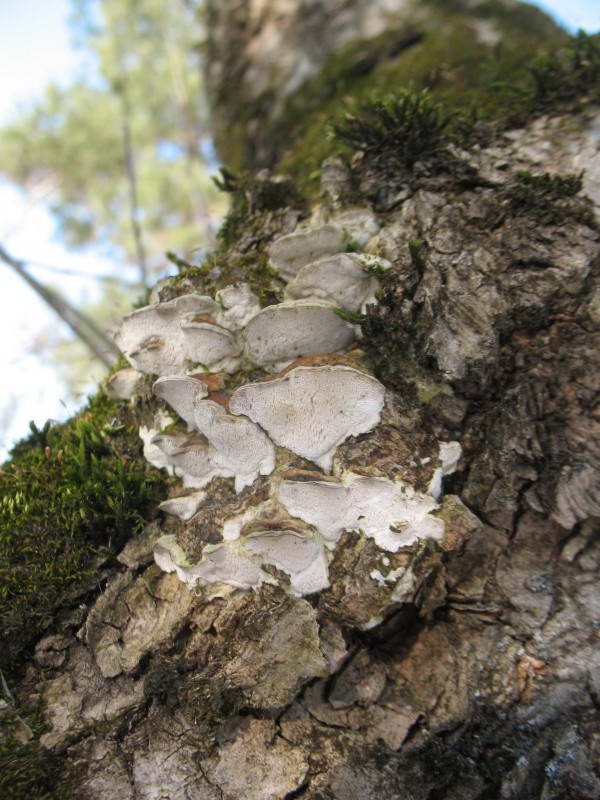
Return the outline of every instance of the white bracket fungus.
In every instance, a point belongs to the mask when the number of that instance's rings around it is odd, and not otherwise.
[[[330,222],[345,231],[349,239],[360,247],[364,247],[370,239],[376,235],[380,230],[380,226],[374,214],[369,209],[352,209],[343,212],[335,216]]]
[[[139,435],[143,443],[143,454],[145,459],[151,464],[159,469],[164,468],[168,470],[169,474],[173,475],[173,468],[164,452],[153,442],[161,430],[174,421],[169,414],[160,411],[155,414],[152,427],[141,426],[139,429]],[[181,440],[183,443],[184,438],[182,435]]]
[[[217,292],[215,296],[217,301],[224,309],[218,314],[217,321],[225,327],[234,331],[241,330],[254,315],[259,312],[261,307],[258,299],[251,290],[248,284],[244,283],[237,284],[228,286]]]
[[[158,508],[167,513],[176,516],[183,521],[188,521],[196,514],[200,506],[206,497],[206,491],[201,490],[184,496],[170,498],[160,503]]]
[[[443,477],[455,471],[462,454],[462,447],[458,441],[453,441],[449,442],[439,442],[439,458],[440,466],[436,468],[428,488],[429,493],[438,500],[442,497],[442,485]]]
[[[249,419],[230,415],[220,404],[210,400],[204,400],[208,390],[202,381],[186,376],[165,376],[154,383],[156,395],[162,396],[199,435],[184,437],[180,435],[156,435],[156,431],[140,433],[154,465],[161,467],[170,467],[183,481],[185,487],[201,489],[215,477],[234,477],[236,493],[252,483],[260,474],[269,475],[275,467],[275,448],[264,432]]]
[[[209,393],[205,383],[193,377],[184,375],[168,375],[159,378],[153,385],[153,393],[163,400],[192,428],[195,424],[194,415],[194,398],[199,397],[204,398]]]
[[[330,304],[311,300],[296,300],[281,303],[264,308],[249,321],[245,330],[247,353],[249,360],[268,369],[278,371],[288,365],[298,357],[342,351],[350,345],[355,336],[353,326],[339,317]]]
[[[204,488],[214,477],[233,477],[231,470],[221,464],[217,453],[203,436],[188,437],[183,443],[171,436],[160,435],[154,438],[153,443],[160,448],[165,455],[169,464],[173,468],[176,475],[182,479],[185,488]]]
[[[211,298],[191,294],[182,296],[170,301],[140,308],[125,316],[115,337],[115,341],[132,366],[146,373],[164,375],[183,372],[191,358],[186,348],[180,323],[195,315],[210,315],[218,312],[218,305]]]
[[[207,583],[223,583],[241,589],[257,588],[263,583],[276,583],[253,559],[239,552],[239,545],[223,544],[204,546],[202,559],[196,564],[191,563],[173,535],[167,535],[160,538],[154,546],[154,558],[157,565],[165,572],[176,572],[181,581],[193,587],[200,581]]]
[[[197,321],[193,319],[181,323],[182,344],[189,361],[195,364],[200,364],[210,370],[232,373],[238,369],[240,348],[235,336],[228,330],[215,322],[201,320]]]
[[[375,276],[365,271],[365,265],[376,264],[384,271],[388,263],[374,257],[366,261],[363,255],[343,253],[322,258],[301,268],[295,277],[285,288],[285,299],[300,299],[305,298],[331,303],[354,312],[364,311],[368,304],[376,302],[376,293],[379,288],[379,281]]]
[[[339,228],[333,225],[326,225],[316,228],[297,231],[279,238],[269,247],[270,266],[278,271],[284,279],[289,280],[294,277],[300,268],[326,255],[343,252],[346,242],[346,234]]]
[[[327,557],[322,543],[314,538],[291,530],[257,531],[247,536],[243,542],[245,548],[289,575],[293,592],[301,596],[321,591],[329,587]]]
[[[262,427],[276,443],[316,463],[324,470],[330,471],[336,449],[345,439],[370,431],[379,423],[384,401],[384,387],[375,379],[353,368],[339,365],[329,365],[317,367],[295,367],[280,377],[239,387],[231,396],[230,407],[233,414],[247,416]]]
[[[205,435],[212,447],[218,455],[215,460],[235,478],[235,489],[237,493],[250,484],[260,475],[269,475],[275,469],[275,449],[272,443],[262,430],[249,419],[228,414],[222,406],[213,401],[196,398],[195,404],[195,428]]]
[[[278,499],[292,516],[297,517],[315,527],[332,548],[345,530],[362,530],[366,536],[374,539],[377,546],[390,552],[394,552],[423,538],[441,539],[444,532],[444,523],[429,514],[439,506],[432,496],[418,493],[401,482],[379,477],[365,477],[349,472],[341,482],[324,481],[283,480],[278,489]]]
[[[267,501],[252,505],[245,509],[240,513],[228,518],[224,523],[222,532],[223,540],[228,541],[233,541],[240,538],[242,529],[248,525],[262,519],[264,527],[264,520],[271,517],[273,513],[273,504],[268,499]],[[291,524],[290,520],[287,524]]]
[[[128,400],[137,392],[144,378],[142,373],[135,369],[131,368],[124,368],[113,374],[107,382],[105,388],[105,393],[110,397],[115,399]]]

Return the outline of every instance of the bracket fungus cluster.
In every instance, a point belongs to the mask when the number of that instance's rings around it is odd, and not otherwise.
[[[278,583],[295,596],[313,595],[330,587],[330,565],[345,531],[370,539],[379,551],[394,554],[422,539],[443,539],[444,523],[438,512],[443,475],[454,469],[461,453],[459,443],[440,443],[439,455],[430,450],[420,463],[430,463],[429,482],[418,489],[393,474],[364,472],[364,466],[338,454],[352,450],[352,443],[375,434],[386,412],[385,388],[355,360],[344,355],[354,344],[356,329],[334,312],[337,306],[356,313],[374,301],[379,284],[376,274],[390,265],[382,259],[346,251],[349,238],[362,245],[380,229],[372,213],[352,212],[347,220],[282,236],[269,248],[270,263],[287,283],[283,302],[262,308],[246,284],[230,285],[212,297],[189,294],[137,310],[125,318],[116,339],[133,368],[158,376],[152,390],[187,426],[160,430],[173,419],[163,411],[156,415],[154,427],[140,431],[150,462],[181,478],[188,493],[162,502],[161,509],[200,531],[201,547],[191,559],[174,534],[163,535],[155,545],[155,561],[162,570],[176,573],[180,580],[211,596]],[[204,509],[211,505],[208,484],[215,478],[232,479],[236,500],[229,499],[210,538],[202,536]],[[252,382],[235,381],[235,372],[243,366],[272,373]],[[226,396],[212,390],[225,384],[213,372],[232,374]],[[385,577],[375,568],[376,582],[394,581],[406,572],[400,568]]]
[[[159,378],[154,385],[154,392],[171,406],[187,424],[194,433],[182,441],[180,437],[162,434],[154,436],[151,443],[161,451],[176,474],[183,478],[184,486],[199,489],[204,487],[215,477],[234,477],[236,493],[252,483],[260,475],[268,475],[273,471],[275,464],[275,448],[263,431],[247,418],[230,415],[218,402],[206,398],[208,392],[205,382],[183,374]]]
[[[202,364],[210,369],[234,372],[239,363],[237,344],[233,333],[217,321],[219,306],[216,301],[204,296],[189,294],[170,301],[139,308],[125,317],[115,337],[116,342],[132,366],[143,372],[158,375],[166,375],[181,372],[190,364]]]
[[[115,337],[117,344],[135,370],[160,377],[192,374],[200,370],[233,374],[244,365],[258,366],[274,374],[300,357],[343,352],[353,343],[358,330],[335,313],[338,308],[355,312],[374,302],[379,283],[375,273],[387,269],[389,263],[373,256],[343,252],[350,235],[347,229],[329,224],[312,230],[303,230],[281,237],[270,248],[270,265],[288,282],[284,302],[262,308],[247,284],[227,286],[212,297],[192,293],[137,309],[124,318]],[[111,380],[111,386],[124,385],[117,396],[125,398],[128,385],[126,375],[118,373]],[[361,216],[357,232],[376,228],[371,214],[365,223]]]

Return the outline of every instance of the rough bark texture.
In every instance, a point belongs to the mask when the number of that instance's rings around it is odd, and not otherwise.
[[[249,279],[264,304],[282,301],[286,284],[266,265],[265,248],[293,230],[313,231],[327,223],[348,224],[357,248],[392,264],[380,280],[379,302],[361,318],[363,337],[341,356],[328,354],[301,363],[311,368],[337,365],[376,375],[387,390],[379,424],[336,447],[330,485],[350,475],[400,482],[419,497],[440,498],[431,517],[444,534],[386,548],[357,523],[328,552],[328,586],[315,593],[296,591],[288,573],[272,564],[253,590],[203,579],[190,589],[189,570],[222,542],[225,523],[244,512],[243,541],[252,536],[248,521],[260,517],[259,530],[315,537],[312,523],[282,517],[275,496],[283,479],[325,482],[315,463],[279,445],[275,469],[235,494],[231,477],[213,477],[189,521],[162,516],[120,554],[100,595],[61,616],[38,644],[18,691],[42,696],[49,725],[41,744],[63,757],[75,798],[246,800],[390,800],[579,799],[600,797],[600,596],[598,592],[600,492],[600,240],[593,215],[600,209],[600,109],[589,104],[576,112],[548,111],[504,132],[488,130],[467,146],[450,145],[407,168],[388,153],[328,161],[321,173],[320,202],[301,203],[288,183],[245,177],[237,185],[239,206],[229,221],[222,250],[207,270],[191,270],[155,289],[157,302]],[[221,139],[242,104],[242,120],[252,99],[268,100],[269,115],[245,130],[247,150],[237,165],[273,167],[286,149],[279,139],[284,101],[315,75],[335,49],[393,28],[416,44],[439,6],[407,2],[215,2],[209,4],[211,78]],[[214,399],[266,374],[255,366],[205,381]],[[527,175],[582,173],[582,191],[575,196],[538,182],[533,193]],[[463,454],[434,492],[439,444],[459,441]],[[494,18],[464,18],[493,45],[498,35]],[[539,39],[557,35],[552,25],[536,13]],[[178,561],[173,543],[153,548],[168,533],[186,555]],[[153,413],[159,406],[137,386],[139,400]]]

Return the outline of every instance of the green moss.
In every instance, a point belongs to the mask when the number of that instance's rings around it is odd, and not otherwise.
[[[441,104],[434,101],[428,89],[416,90],[411,85],[392,95],[377,97],[345,114],[341,120],[332,124],[332,136],[339,142],[373,156],[384,156],[388,164],[396,163],[408,168],[417,160],[437,153],[453,135],[458,135],[456,123],[459,117],[444,110]]]
[[[518,171],[516,175],[518,183],[523,187],[537,194],[542,194],[546,196],[557,198],[566,197],[572,197],[581,191],[582,187],[582,175],[553,175],[546,173],[539,175],[535,175],[527,171]]]
[[[415,239],[409,241],[408,246],[412,263],[420,276],[423,272],[425,267],[425,261],[424,242],[421,240]]]
[[[138,529],[145,513],[161,492],[158,473],[141,462],[136,421],[127,416],[135,412],[99,393],[90,400],[86,408],[66,424],[53,426],[48,423],[40,430],[33,423],[31,436],[17,445],[0,472],[0,635],[4,644],[0,657],[0,665],[9,672],[17,669],[28,648],[50,623],[58,608],[73,600],[78,590],[87,588],[94,573],[94,563],[100,555],[110,556]]]
[[[39,738],[48,728],[41,701],[28,706],[16,702],[9,695],[9,707],[2,713],[2,733],[0,737],[0,796],[5,800],[69,800],[71,793],[69,783],[64,774],[64,765],[61,758],[40,745]],[[32,737],[28,742],[24,743],[15,738],[14,734],[17,727],[23,729],[26,724]]]
[[[583,100],[598,100],[600,96],[600,32],[592,35],[579,31],[565,46],[555,50],[546,49],[537,53],[529,67],[532,85],[532,102],[545,108],[558,103],[578,104]]]
[[[582,175],[562,175],[543,173],[536,175],[526,171],[518,171],[513,179],[500,193],[500,204],[499,213],[500,217],[510,214],[516,216],[527,214],[533,217],[540,223],[546,225],[558,225],[574,220],[595,229],[597,225],[592,204],[588,199],[575,197],[582,190]]]
[[[281,301],[283,286],[278,273],[269,266],[268,257],[265,251],[252,252],[241,255],[233,255],[223,251],[209,255],[200,267],[192,267],[183,271],[173,279],[173,285],[176,289],[177,284],[182,281],[191,282],[199,292],[214,296],[215,292],[229,285],[239,282],[246,282],[257,296],[262,307]]]
[[[221,178],[213,178],[217,187],[231,196],[231,206],[218,235],[222,250],[232,246],[248,226],[248,219],[291,206],[302,209],[306,203],[296,190],[292,181],[287,178],[272,179],[268,177],[254,176],[246,172],[237,175],[221,167]]]
[[[535,9],[526,10],[526,14],[535,16],[535,24],[522,25],[511,13],[496,19],[497,29],[505,38],[500,46],[492,47],[479,40],[475,29],[465,24],[460,8],[453,10],[444,2],[429,27],[409,39],[406,32],[388,32],[370,41],[352,44],[332,56],[319,75],[309,81],[287,100],[284,114],[275,134],[295,143],[284,155],[281,167],[298,181],[303,192],[314,198],[318,190],[317,180],[320,163],[340,145],[326,135],[328,126],[358,106],[368,104],[374,96],[402,91],[412,83],[417,91],[428,88],[432,101],[444,103],[448,112],[458,112],[468,119],[515,118],[530,108],[536,93],[530,68],[536,51],[546,42],[549,49],[559,48],[569,38]],[[358,72],[355,63],[368,63],[371,58],[373,68]],[[406,46],[402,48],[398,42],[402,34],[406,37]],[[492,9],[488,9],[480,16],[489,16]],[[397,48],[391,48],[395,37]]]
[[[367,318],[366,315],[356,312],[351,311],[347,309],[339,308],[333,308],[334,313],[342,319],[355,325],[360,325],[364,324]]]
[[[61,760],[40,745],[36,740],[23,745],[13,740],[0,744],[0,796],[5,800],[67,800],[72,796],[62,779],[63,765]]]

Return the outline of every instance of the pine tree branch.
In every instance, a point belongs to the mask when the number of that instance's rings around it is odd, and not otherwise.
[[[0,259],[15,271],[57,315],[88,348],[95,358],[108,368],[112,366],[112,355],[117,356],[119,352],[115,344],[99,326],[85,314],[73,306],[56,292],[37,281],[25,268],[25,262],[15,259],[0,244]]]

